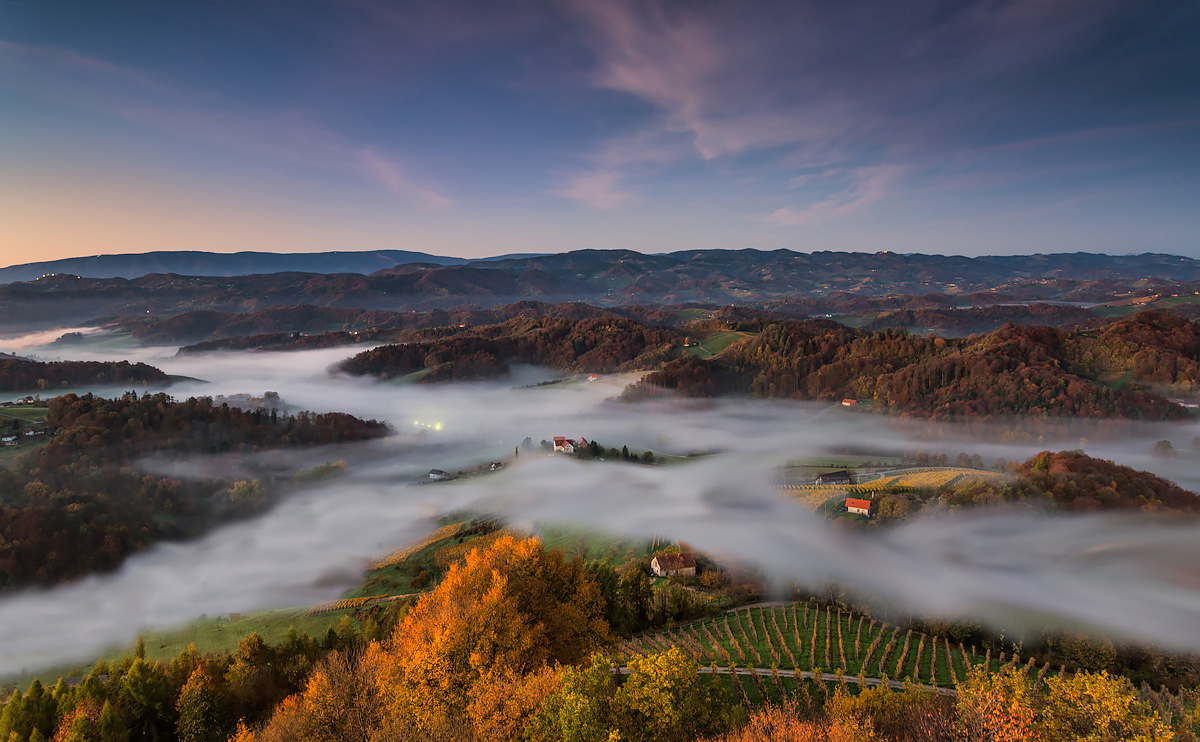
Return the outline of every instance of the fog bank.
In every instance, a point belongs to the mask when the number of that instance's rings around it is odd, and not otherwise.
[[[759,565],[779,583],[795,580],[814,586],[835,580],[913,612],[975,617],[1011,629],[1077,626],[1181,648],[1200,649],[1200,526],[1191,523],[1172,525],[1131,517],[1041,518],[1009,512],[979,512],[919,520],[894,529],[858,535],[832,529],[776,490],[777,466],[798,457],[854,450],[942,450],[1018,460],[1045,448],[1074,448],[1093,428],[1083,422],[1060,440],[1019,444],[971,443],[963,429],[905,423],[824,404],[750,400],[626,405],[609,402],[633,377],[573,382],[532,389],[513,388],[555,375],[538,369],[517,369],[517,381],[420,386],[329,375],[328,368],[361,347],[288,353],[236,353],[175,357],[162,348],[155,363],[169,373],[207,380],[178,384],[169,391],[175,396],[278,392],[289,405],[317,411],[338,410],[391,422],[400,434],[390,439],[327,450],[274,452],[272,466],[303,468],[337,457],[350,462],[347,475],[299,490],[264,517],[228,526],[189,544],[162,544],[130,559],[121,571],[42,591],[13,594],[0,599],[0,675],[75,661],[89,662],[106,647],[131,642],[141,628],[177,625],[199,616],[312,603],[333,598],[355,582],[367,561],[426,533],[438,515],[469,507],[496,512],[518,524],[571,523],[624,536],[681,538],[706,552]],[[680,455],[704,450],[715,454],[669,467],[578,461],[531,451],[500,473],[462,481],[413,486],[431,467],[451,470],[506,457],[525,436],[536,442],[558,435],[595,439],[606,445]],[[1087,453],[1158,471],[1192,489],[1200,487],[1200,469],[1188,453],[1175,461],[1151,457],[1152,442],[1168,437],[1183,449],[1200,430],[1188,424],[1124,426],[1120,440],[1085,443]],[[180,460],[150,459],[143,466],[178,477],[226,472],[229,459],[189,457]]]

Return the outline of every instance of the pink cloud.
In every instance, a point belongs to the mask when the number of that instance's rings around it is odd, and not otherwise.
[[[621,174],[614,171],[594,171],[577,175],[563,188],[557,194],[600,210],[609,210],[614,209],[633,199],[633,194],[621,189]]]
[[[819,106],[779,106],[764,84],[763,51],[758,40],[728,29],[715,18],[688,11],[667,11],[657,5],[631,5],[621,1],[572,5],[583,15],[598,62],[593,81],[597,86],[630,94],[655,105],[663,114],[660,122],[625,140],[633,154],[642,154],[647,161],[678,159],[678,153],[658,155],[644,145],[655,140],[665,141],[669,132],[689,135],[692,152],[707,160],[744,151],[834,135],[845,127],[833,125],[829,101]]]
[[[381,154],[377,149],[337,134],[303,111],[253,111],[219,97],[169,84],[143,71],[117,65],[59,48],[31,46],[0,41],[0,80],[27,93],[68,104],[103,111],[141,126],[238,154],[336,172],[344,172],[387,188],[393,194],[425,210],[447,207],[452,200],[437,191],[413,181],[397,158]]]

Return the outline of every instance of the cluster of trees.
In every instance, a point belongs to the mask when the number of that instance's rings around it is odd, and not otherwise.
[[[1025,305],[1008,305],[962,308],[934,308],[905,309],[881,312],[864,325],[865,329],[876,330],[891,328],[918,328],[937,331],[953,335],[962,335],[992,331],[1008,323],[1024,325],[1043,325],[1060,326],[1081,323],[1096,319],[1096,315],[1088,309],[1067,305],[1034,303]]]
[[[89,396],[66,395],[50,400],[47,421],[56,431],[46,444],[18,458],[10,469],[0,469],[0,589],[36,583],[47,584],[117,567],[127,555],[159,539],[188,537],[202,532],[221,520],[257,512],[269,504],[273,491],[270,482],[179,479],[146,473],[133,467],[134,459],[153,452],[172,451],[192,453],[249,452],[268,447],[321,444],[368,439],[388,434],[387,425],[338,413],[293,415],[260,409],[247,411],[213,403],[209,397],[177,401],[164,394],[138,396],[130,393],[113,400]]]
[[[428,369],[424,381],[488,378],[507,374],[509,359],[572,371],[605,373],[628,368],[655,366],[667,361],[672,347],[681,337],[674,330],[646,326],[631,320],[606,318],[575,321],[543,317],[534,319],[515,319],[497,325],[429,333],[430,339],[380,347],[359,354],[342,363],[338,369],[349,374],[394,377]]]
[[[662,368],[647,375],[640,380],[626,387],[620,397],[622,401],[638,401],[667,393],[689,397],[708,398],[718,396],[720,389],[719,383],[711,371],[709,364],[693,356],[687,356],[670,362]]]
[[[713,362],[715,373],[727,387],[773,398],[826,399],[852,398],[872,402],[878,409],[943,418],[1009,415],[1183,419],[1188,411],[1157,394],[1129,387],[1114,389],[1093,380],[1100,363],[1136,363],[1130,348],[1109,341],[1102,345],[1113,352],[1101,361],[1093,339],[1084,331],[1069,332],[1047,327],[1019,327],[1011,324],[989,334],[962,338],[917,337],[902,330],[858,331],[829,322],[805,321],[771,324],[756,338],[735,343]],[[1159,367],[1147,362],[1137,368],[1138,379],[1153,380],[1158,372],[1182,380],[1179,370],[1190,362],[1184,350],[1169,355],[1165,339],[1137,358],[1159,359]],[[1132,321],[1109,328],[1116,337],[1124,337],[1120,327],[1142,328],[1142,321]],[[1093,348],[1089,357],[1083,349]]]
[[[1139,694],[1123,680],[1103,673],[1053,677],[1040,685],[1025,671],[1009,667],[993,674],[976,671],[958,685],[956,698],[909,690],[898,692],[877,687],[853,696],[840,687],[831,693],[821,714],[814,714],[799,706],[766,708],[754,714],[745,726],[720,737],[713,742],[983,742],[1160,742],[1194,739],[1189,722],[1174,711]]]
[[[72,386],[144,384],[164,384],[169,382],[168,375],[156,368],[143,363],[75,361],[42,362],[18,358],[0,358],[0,392],[11,392],[44,390]]]
[[[135,740],[195,742],[225,742],[236,730],[238,719],[254,723],[267,717],[281,700],[303,689],[314,667],[332,652],[349,652],[362,645],[363,637],[347,620],[336,631],[332,628],[319,640],[291,630],[279,645],[268,645],[255,633],[243,639],[234,653],[201,654],[193,645],[166,664],[147,659],[140,640],[133,656],[110,662],[100,661],[75,685],[60,679],[52,689],[35,680],[27,690],[14,693],[0,712],[0,740],[94,742],[131,742]]]

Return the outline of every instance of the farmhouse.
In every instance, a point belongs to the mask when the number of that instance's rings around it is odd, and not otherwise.
[[[845,501],[845,505],[848,512],[859,514],[870,517],[870,509],[873,501],[854,498],[849,498]]]
[[[676,576],[696,576],[696,563],[693,553],[687,552],[674,554],[666,554],[654,557],[651,562],[651,571],[657,576],[667,577]]]
[[[819,485],[836,484],[848,484],[852,483],[852,474],[847,470],[841,470],[822,473],[816,477],[815,483]]]
[[[437,481],[449,479],[451,475],[443,470],[437,469],[431,469],[428,474],[429,479]]]
[[[857,406],[859,403],[857,399],[846,398],[842,400],[841,404],[846,407],[850,407]]]
[[[559,436],[553,437],[553,451],[558,452],[572,454],[577,450],[587,447],[588,443],[585,438],[581,437],[577,440],[572,440],[568,438]]]

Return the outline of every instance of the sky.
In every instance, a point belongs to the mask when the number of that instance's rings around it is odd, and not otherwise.
[[[291,251],[401,249],[467,257],[608,247],[654,252],[699,248],[892,251],[977,255],[1067,251],[1200,255],[1200,6],[1189,0],[973,0],[722,2],[363,0],[104,0],[2,0],[0,15],[0,264],[148,250]]]

